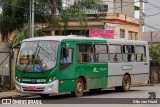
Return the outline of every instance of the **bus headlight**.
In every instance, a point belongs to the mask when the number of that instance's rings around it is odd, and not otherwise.
[[[55,78],[56,77],[51,77],[48,82],[48,83],[52,82]]]
[[[49,80],[49,83],[52,82],[52,76]]]
[[[16,77],[16,81],[18,79],[17,75]]]
[[[18,76],[14,77],[16,78],[16,81],[20,82],[20,78]]]

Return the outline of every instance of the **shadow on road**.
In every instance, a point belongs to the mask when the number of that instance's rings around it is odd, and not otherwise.
[[[63,94],[53,95],[55,94],[48,96],[50,97],[45,98],[41,98],[39,95],[31,97],[25,97],[28,99],[38,99],[53,100],[61,100],[66,99],[64,100],[71,99],[75,99],[75,97],[74,97],[69,93],[61,93]],[[82,98],[84,98],[88,96],[94,96],[103,95],[112,94],[121,93],[125,93],[123,92],[118,92],[114,90],[113,90],[105,89],[107,90],[103,90],[96,92],[92,92],[86,91],[83,96]],[[143,91],[141,90],[131,90],[128,92],[127,93],[138,91]]]

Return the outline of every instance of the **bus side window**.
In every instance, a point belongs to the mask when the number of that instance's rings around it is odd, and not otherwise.
[[[94,45],[95,55],[94,53],[95,57],[95,62],[108,62],[108,48],[106,44],[96,44]]]
[[[146,51],[145,46],[135,46],[136,60],[138,62],[143,62],[147,60],[146,57]]]
[[[123,61],[126,62],[131,62],[135,61],[134,48],[134,46],[132,45],[123,45]]]
[[[80,62],[94,62],[94,59],[93,48],[92,44],[86,44],[80,43],[78,44],[77,45],[77,61]]]
[[[112,63],[117,63],[122,62],[122,54],[121,45],[109,45],[109,61]]]
[[[70,49],[67,48],[63,48],[61,51],[61,63],[72,63],[73,61],[73,49],[68,48]]]

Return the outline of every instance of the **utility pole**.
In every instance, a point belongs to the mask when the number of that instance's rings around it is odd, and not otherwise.
[[[32,38],[34,37],[34,12],[35,8],[34,10],[35,6],[35,0],[30,0],[30,12],[29,25],[29,37]]]
[[[143,0],[138,1],[140,2],[139,15],[139,32],[138,39],[141,39],[141,37],[143,34],[143,21],[144,23],[143,14]]]

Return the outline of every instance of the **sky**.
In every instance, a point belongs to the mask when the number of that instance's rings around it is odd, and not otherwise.
[[[145,19],[144,18],[145,22],[144,30],[145,32],[154,31],[160,31],[160,0],[147,0],[148,2],[149,3],[145,3],[144,9]]]

